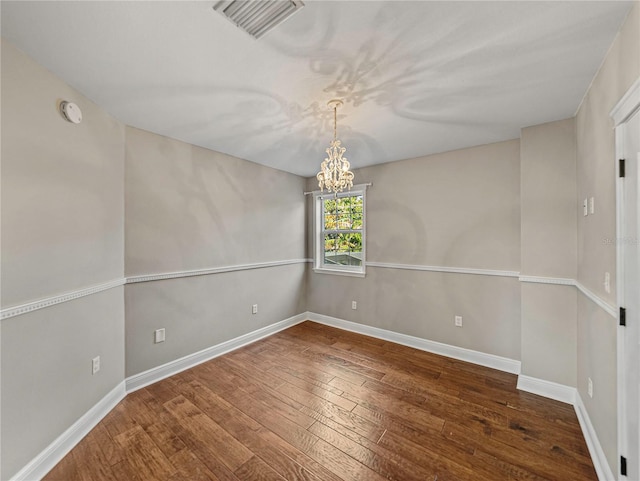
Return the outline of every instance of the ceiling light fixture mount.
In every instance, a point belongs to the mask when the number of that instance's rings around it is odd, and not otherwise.
[[[329,148],[326,149],[327,156],[321,165],[321,169],[316,176],[322,191],[326,188],[330,192],[334,192],[337,196],[337,192],[341,192],[346,188],[350,189],[353,185],[354,174],[350,170],[350,163],[343,156],[347,148],[341,146],[341,141],[337,139],[337,109],[343,105],[343,101],[339,99],[334,99],[329,101],[327,105],[334,110],[334,136]]]

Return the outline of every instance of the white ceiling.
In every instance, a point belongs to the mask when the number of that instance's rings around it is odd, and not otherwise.
[[[304,176],[314,176],[332,137],[332,115],[325,103],[336,96],[346,101],[339,113],[338,132],[353,168],[516,138],[522,127],[573,116],[633,2],[602,1],[496,2],[472,1],[307,1],[304,8],[260,40],[254,40],[212,9],[215,1],[89,1],[1,2],[2,35],[126,124]]]

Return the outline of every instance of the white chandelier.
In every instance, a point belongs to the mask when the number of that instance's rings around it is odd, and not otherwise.
[[[341,141],[337,139],[337,108],[344,104],[341,100],[334,99],[328,102],[328,106],[333,108],[334,112],[334,137],[326,151],[328,157],[322,162],[320,171],[316,176],[322,191],[326,188],[330,192],[340,193],[346,188],[350,189],[353,185],[354,174],[350,170],[350,164],[347,159],[342,157],[347,149],[341,146]]]

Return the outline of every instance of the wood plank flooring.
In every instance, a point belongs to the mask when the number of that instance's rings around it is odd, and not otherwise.
[[[598,480],[572,406],[516,390],[516,376],[310,322],[306,322],[130,394],[87,435],[46,477],[46,481],[184,481],[293,480],[316,481],[396,480],[401,481]]]

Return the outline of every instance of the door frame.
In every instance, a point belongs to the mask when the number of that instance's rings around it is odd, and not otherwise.
[[[620,240],[623,236],[624,202],[624,183],[619,174],[620,165],[619,160],[622,156],[626,121],[640,109],[640,77],[631,87],[612,110],[610,115],[614,122],[615,136],[616,212],[616,276],[617,308],[623,307],[624,299],[624,246]],[[626,417],[627,410],[626,401],[626,390],[624,362],[625,331],[623,326],[619,325],[619,311],[617,317],[617,408],[618,454],[616,478],[621,481],[627,479],[621,475],[621,456],[629,457],[627,442]]]

